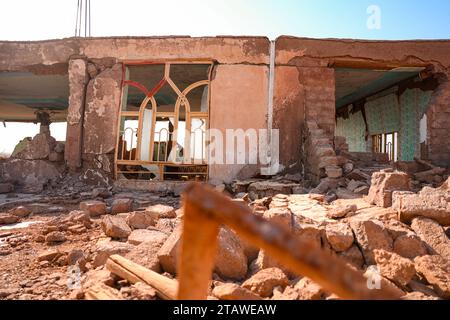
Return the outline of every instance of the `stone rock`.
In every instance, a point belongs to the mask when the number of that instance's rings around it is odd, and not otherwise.
[[[414,219],[411,226],[416,233],[435,253],[439,254],[445,258],[445,259],[450,260],[450,240],[445,233],[444,229],[435,221],[427,218],[420,217]]]
[[[166,241],[163,245],[159,250],[157,254],[160,263],[163,270],[171,274],[176,274],[177,262],[177,256],[180,249],[180,241],[182,233],[182,225],[178,225],[175,229],[172,234],[168,237]]]
[[[236,284],[232,283],[229,283],[218,286],[216,286],[213,290],[212,294],[216,297],[221,300],[233,300],[231,301],[239,300],[243,301],[262,300],[262,298],[251,291],[244,288]]]
[[[351,229],[347,224],[343,223],[336,224],[330,224],[326,226],[326,237],[329,243],[333,249],[337,252],[343,252],[347,250],[352,246],[354,241],[354,237],[353,233]]]
[[[418,194],[407,192],[394,192],[393,199],[393,209],[399,213],[399,219],[403,222],[410,224],[415,217],[424,217],[432,219],[436,221],[443,226],[450,226],[450,190],[448,186],[450,182],[448,181],[439,188],[435,189],[431,188],[425,188]]]
[[[267,197],[273,197],[280,194],[287,195],[292,194],[292,188],[299,186],[295,183],[287,184],[275,181],[257,181],[259,182],[254,182],[250,184],[247,191],[249,195],[250,199],[254,200],[261,199]]]
[[[366,185],[364,186],[359,187],[354,190],[354,193],[360,195],[368,195],[369,191],[370,191],[370,187]]]
[[[347,178],[351,180],[362,181],[366,182],[370,180],[372,178],[367,174],[358,169],[354,169],[354,170],[347,174],[346,177]]]
[[[6,298],[15,294],[19,291],[18,290],[14,288],[3,288],[5,289],[0,289],[0,299]]]
[[[121,295],[126,298],[132,300],[155,300],[156,296],[156,291],[150,286],[141,282],[137,282],[139,283],[134,284],[129,287],[125,287],[121,288]]]
[[[133,212],[128,215],[126,220],[128,225],[133,229],[146,229],[151,226],[155,226],[155,220],[154,216],[151,215],[144,211],[142,212]]]
[[[0,194],[4,194],[9,193],[14,191],[14,185],[10,183],[0,183]]]
[[[239,239],[236,234],[230,230],[222,227],[218,236],[218,247],[215,262],[214,272],[220,276],[221,278],[239,280],[243,279],[247,273],[247,258],[245,254],[244,249]],[[176,274],[177,260],[178,251],[180,248],[180,242],[182,231],[182,226],[178,225],[158,252],[158,257],[163,270],[172,274]]]
[[[393,248],[393,241],[382,222],[378,220],[368,220],[366,221],[354,221],[350,222],[350,225],[356,238],[358,244],[361,249],[364,256],[365,260],[368,265],[374,265],[375,261],[373,251],[377,249],[383,249],[387,251],[392,252]]]
[[[402,286],[406,286],[412,280],[416,273],[415,269],[414,264],[411,260],[404,258],[394,253],[388,252],[384,250],[374,250],[374,254],[375,260],[379,268],[381,275],[390,280],[398,285]]]
[[[305,277],[300,280],[297,283],[294,287],[294,288],[298,293],[298,300],[321,300],[325,297],[326,293],[322,288],[322,287],[317,284],[308,278],[306,277]]]
[[[437,298],[439,298],[439,295],[435,292],[433,287],[431,285],[427,284],[425,284],[416,280],[412,280],[408,285],[408,287],[411,291],[418,292],[425,294],[425,295]],[[422,281],[426,282],[426,279],[422,279]],[[420,273],[419,276],[420,278]]]
[[[158,252],[164,243],[161,239],[155,238],[150,241],[143,242],[128,252],[125,257],[136,263],[141,265],[148,269],[159,273],[162,271],[161,268],[160,261],[158,257]]]
[[[104,202],[98,201],[85,201],[80,203],[80,210],[84,211],[89,212],[90,216],[92,217],[96,217],[101,216],[106,214],[106,205]]]
[[[365,263],[363,254],[362,254],[357,245],[352,245],[349,249],[343,252],[337,254],[342,258],[346,261],[346,262],[355,267],[358,269],[361,269]]]
[[[4,225],[13,224],[17,223],[20,219],[19,217],[8,213],[0,213],[0,225]]]
[[[373,266],[369,268],[368,268],[364,274],[364,276],[367,280],[367,285],[368,283],[369,288],[375,289],[379,289],[390,288],[392,292],[398,296],[399,298],[405,295],[405,292],[397,286],[392,282],[381,275],[380,271],[377,267]]]
[[[111,214],[115,214],[126,213],[133,211],[133,200],[131,199],[117,199],[113,201],[111,208]]]
[[[29,216],[32,212],[27,208],[23,206],[19,206],[9,211],[9,213],[20,218],[25,218]]]
[[[394,249],[393,247],[394,252],[401,256],[405,258],[412,259],[422,256],[427,255],[428,253],[426,246],[420,238],[414,234],[410,234],[402,235],[396,238],[394,242]]]
[[[102,221],[101,225],[103,230],[106,235],[112,238],[121,239],[129,238],[128,237],[131,233],[132,232],[130,228],[127,224],[124,218],[120,217],[110,216],[105,216]]]
[[[37,259],[39,262],[44,261],[48,261],[50,262],[56,259],[62,255],[62,253],[58,250],[48,250],[39,253]]]
[[[342,177],[343,173],[343,171],[341,167],[335,166],[327,166],[325,169],[326,175],[330,178],[334,178],[334,179]]]
[[[327,217],[331,219],[338,219],[345,218],[347,215],[355,213],[358,209],[356,205],[346,205],[348,206],[334,208],[330,211],[327,213]]]
[[[301,241],[305,241],[311,243],[318,248],[322,247],[321,246],[321,239],[323,231],[323,230],[314,224],[306,223],[302,223],[298,221],[298,216],[295,216],[293,233],[296,238]]]
[[[85,268],[86,263],[87,263],[85,254],[84,254],[83,250],[75,249],[71,251],[70,251],[67,256],[67,260],[66,262],[68,266],[78,265],[82,271],[86,271],[86,266]]]
[[[177,217],[176,212],[174,208],[170,206],[161,205],[159,204],[160,205],[151,206],[146,209],[146,212],[156,220],[162,218],[167,218],[171,219]]]
[[[48,160],[51,162],[63,162],[64,160],[64,154],[62,153],[58,153],[53,151],[49,153]]]
[[[409,191],[410,185],[410,179],[408,173],[398,172],[382,172],[377,172],[372,175],[372,182],[367,200],[371,204],[381,207],[387,208],[392,206],[392,193],[395,191]]]
[[[280,287],[285,288],[289,284],[289,280],[282,270],[277,268],[268,268],[260,271],[247,280],[242,284],[242,287],[249,290],[254,293],[264,298],[271,297],[273,293],[274,287]]]
[[[420,301],[425,301],[429,300],[433,301],[435,300],[439,300],[439,298],[427,295],[421,292],[412,292],[408,293],[400,299],[403,299],[401,300]]]
[[[246,276],[248,269],[248,265],[247,257],[241,242],[237,235],[229,229],[224,227],[220,229],[218,237],[218,247],[215,262],[214,272],[218,274],[221,278],[226,279],[241,280]]]
[[[64,142],[56,142],[56,144],[54,150],[57,153],[64,153],[65,149],[65,145]]]
[[[450,261],[440,256],[422,256],[424,257],[419,257],[414,260],[416,271],[420,274],[433,286],[435,290],[442,298],[446,299],[450,299]]]
[[[31,161],[27,160],[15,159],[10,159],[3,161],[0,165],[0,169],[5,180],[14,181],[18,185],[22,187],[24,193],[39,193],[43,191],[44,186],[50,183],[56,183],[61,177],[62,169],[61,167],[47,161],[41,160],[37,160]]]
[[[343,167],[344,173],[344,174],[348,175],[350,173],[354,170],[354,164],[350,162],[346,162]]]
[[[292,227],[292,214],[290,209],[286,207],[275,207],[277,208],[272,208],[265,212],[263,216],[265,219],[276,224],[284,229],[288,231],[291,231]]]
[[[124,256],[127,253],[131,251],[134,247],[133,245],[126,243],[119,242],[113,241],[109,241],[100,243],[95,246],[95,250],[96,254],[92,265],[96,268],[105,264],[108,258],[112,255],[116,255],[116,254]]]
[[[65,234],[63,232],[55,231],[47,234],[45,238],[45,242],[50,243],[52,243],[65,242],[66,240]]]
[[[54,149],[56,145],[56,141],[50,134],[46,133],[39,133],[31,140],[21,141],[20,147],[15,149],[11,157],[14,158],[26,160],[41,160],[48,159],[50,154]]]
[[[358,188],[364,186],[366,186],[366,183],[361,181],[352,180],[348,183],[347,188],[349,191],[353,192]]]
[[[167,240],[168,236],[168,235],[162,232],[155,230],[148,230],[138,229],[140,230],[135,230],[129,235],[128,240],[129,243],[134,245],[138,245],[144,242],[154,242],[161,243],[161,245]]]

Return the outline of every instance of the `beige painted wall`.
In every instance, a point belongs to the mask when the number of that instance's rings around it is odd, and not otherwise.
[[[220,65],[216,67],[215,76],[212,81],[211,85],[210,128],[220,129],[225,137],[225,129],[267,129],[266,117],[267,113],[268,89],[268,74],[269,70],[267,66],[237,65]],[[227,182],[231,181],[237,177],[241,178],[245,178],[245,172],[240,172],[246,165],[224,165],[212,164],[210,167],[210,179],[219,179]]]

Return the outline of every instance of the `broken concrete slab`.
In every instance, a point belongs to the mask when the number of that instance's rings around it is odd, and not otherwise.
[[[112,204],[111,207],[111,214],[129,213],[129,212],[133,211],[133,200],[131,199],[115,199]]]
[[[401,172],[388,172],[380,171],[382,172],[377,172],[372,175],[372,181],[367,200],[370,204],[373,204],[385,208],[392,206],[392,193],[395,191],[410,191],[410,179],[408,174]]]
[[[91,217],[96,217],[101,216],[106,214],[106,205],[104,202],[91,200],[92,201],[85,201],[80,203],[80,210],[85,211],[89,213]]]
[[[354,240],[354,236],[352,230],[348,224],[342,223],[335,224],[330,224],[326,226],[326,237],[333,250],[337,252],[343,252],[349,249],[353,244]]]
[[[139,229],[141,230],[136,230],[132,231],[130,235],[128,237],[128,241],[129,243],[134,245],[138,245],[144,242],[161,243],[161,247],[167,239],[168,235],[164,233],[157,230],[147,230]]]
[[[418,194],[402,192],[394,192],[393,197],[393,209],[397,210],[400,220],[406,223],[411,223],[414,218],[419,216],[432,219],[438,222],[443,226],[450,226],[450,191],[449,187],[450,181],[450,177],[449,180],[440,187],[436,189],[430,188],[425,188]]]
[[[273,295],[273,291],[275,287],[280,287],[283,289],[289,284],[289,280],[282,270],[278,268],[268,268],[260,271],[247,280],[242,284],[242,287],[249,290],[254,293],[264,298],[270,297]]]
[[[444,229],[436,221],[426,218],[420,217],[414,219],[411,226],[416,233],[429,247],[434,253],[439,254],[450,261],[450,240],[445,233]]]
[[[258,295],[249,290],[246,289],[236,284],[232,283],[227,283],[214,287],[212,294],[216,297],[221,300],[229,300],[233,301],[240,300],[248,301],[257,300],[262,300],[262,298]]]
[[[400,286],[404,286],[408,285],[415,275],[416,271],[413,262],[394,253],[383,250],[374,250],[374,254],[375,260],[382,276],[392,281]]]
[[[142,212],[133,212],[128,215],[126,219],[126,220],[128,224],[133,230],[136,229],[146,229],[151,226],[154,226],[156,222],[155,217],[151,214],[150,214],[145,211],[140,211]]]
[[[358,245],[361,249],[364,256],[365,260],[368,265],[373,265],[376,263],[374,255],[374,250],[379,249],[383,249],[390,252],[393,250],[393,241],[382,222],[378,220],[369,220],[365,221],[351,221],[350,225],[355,235]]]
[[[102,221],[101,223],[102,229],[107,236],[112,238],[115,239],[127,239],[129,235],[130,235],[132,231],[128,225],[127,224],[125,219],[121,217],[117,216],[105,216]]]
[[[433,286],[435,290],[441,297],[446,299],[450,299],[450,264],[449,260],[444,258],[440,256],[426,256],[422,257],[419,257],[414,260],[416,271],[420,274]]]

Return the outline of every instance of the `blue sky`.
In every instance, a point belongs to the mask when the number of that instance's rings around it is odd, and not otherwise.
[[[219,35],[265,35],[273,39],[280,35],[288,35],[323,38],[402,39],[450,39],[450,1],[445,0],[277,0],[107,0],[92,0],[92,26],[93,36],[132,36],[171,35],[212,36]],[[0,6],[0,40],[33,40],[69,37],[74,35],[76,0],[15,0],[2,2]],[[381,13],[381,29],[368,29],[366,24],[369,16],[366,11],[370,5],[378,5]]]

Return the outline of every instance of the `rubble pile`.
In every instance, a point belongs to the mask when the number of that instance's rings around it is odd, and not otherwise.
[[[144,200],[143,195],[128,193],[115,193],[107,189],[96,189],[80,201],[65,214],[35,214],[35,203],[14,207],[0,214],[0,232],[1,278],[0,299],[88,299],[102,297],[113,299],[159,299],[158,290],[146,283],[132,283],[109,270],[106,265],[109,258],[117,254],[168,279],[176,279],[178,256],[182,231],[183,211],[177,208],[180,199],[153,196]],[[253,212],[291,232],[299,239],[312,242],[317,247],[341,258],[354,268],[361,270],[369,280],[394,289],[405,299],[449,299],[450,295],[449,179],[439,189],[425,188],[418,194],[400,190],[407,185],[408,175],[391,170],[385,170],[374,174],[368,198],[342,199],[327,203],[325,194],[292,194],[292,190],[283,190],[286,194],[270,194],[273,187],[280,188],[279,181],[271,182],[268,190],[262,182],[238,183],[235,191],[240,191],[235,200],[249,205]],[[340,298],[327,292],[309,279],[295,275],[263,251],[249,245],[230,229],[222,227],[219,234],[218,249],[209,295],[211,299],[335,300]],[[19,222],[40,222],[23,229],[13,228]],[[294,182],[292,176],[290,181],[296,189],[300,181]],[[242,190],[250,191],[243,196]]]

